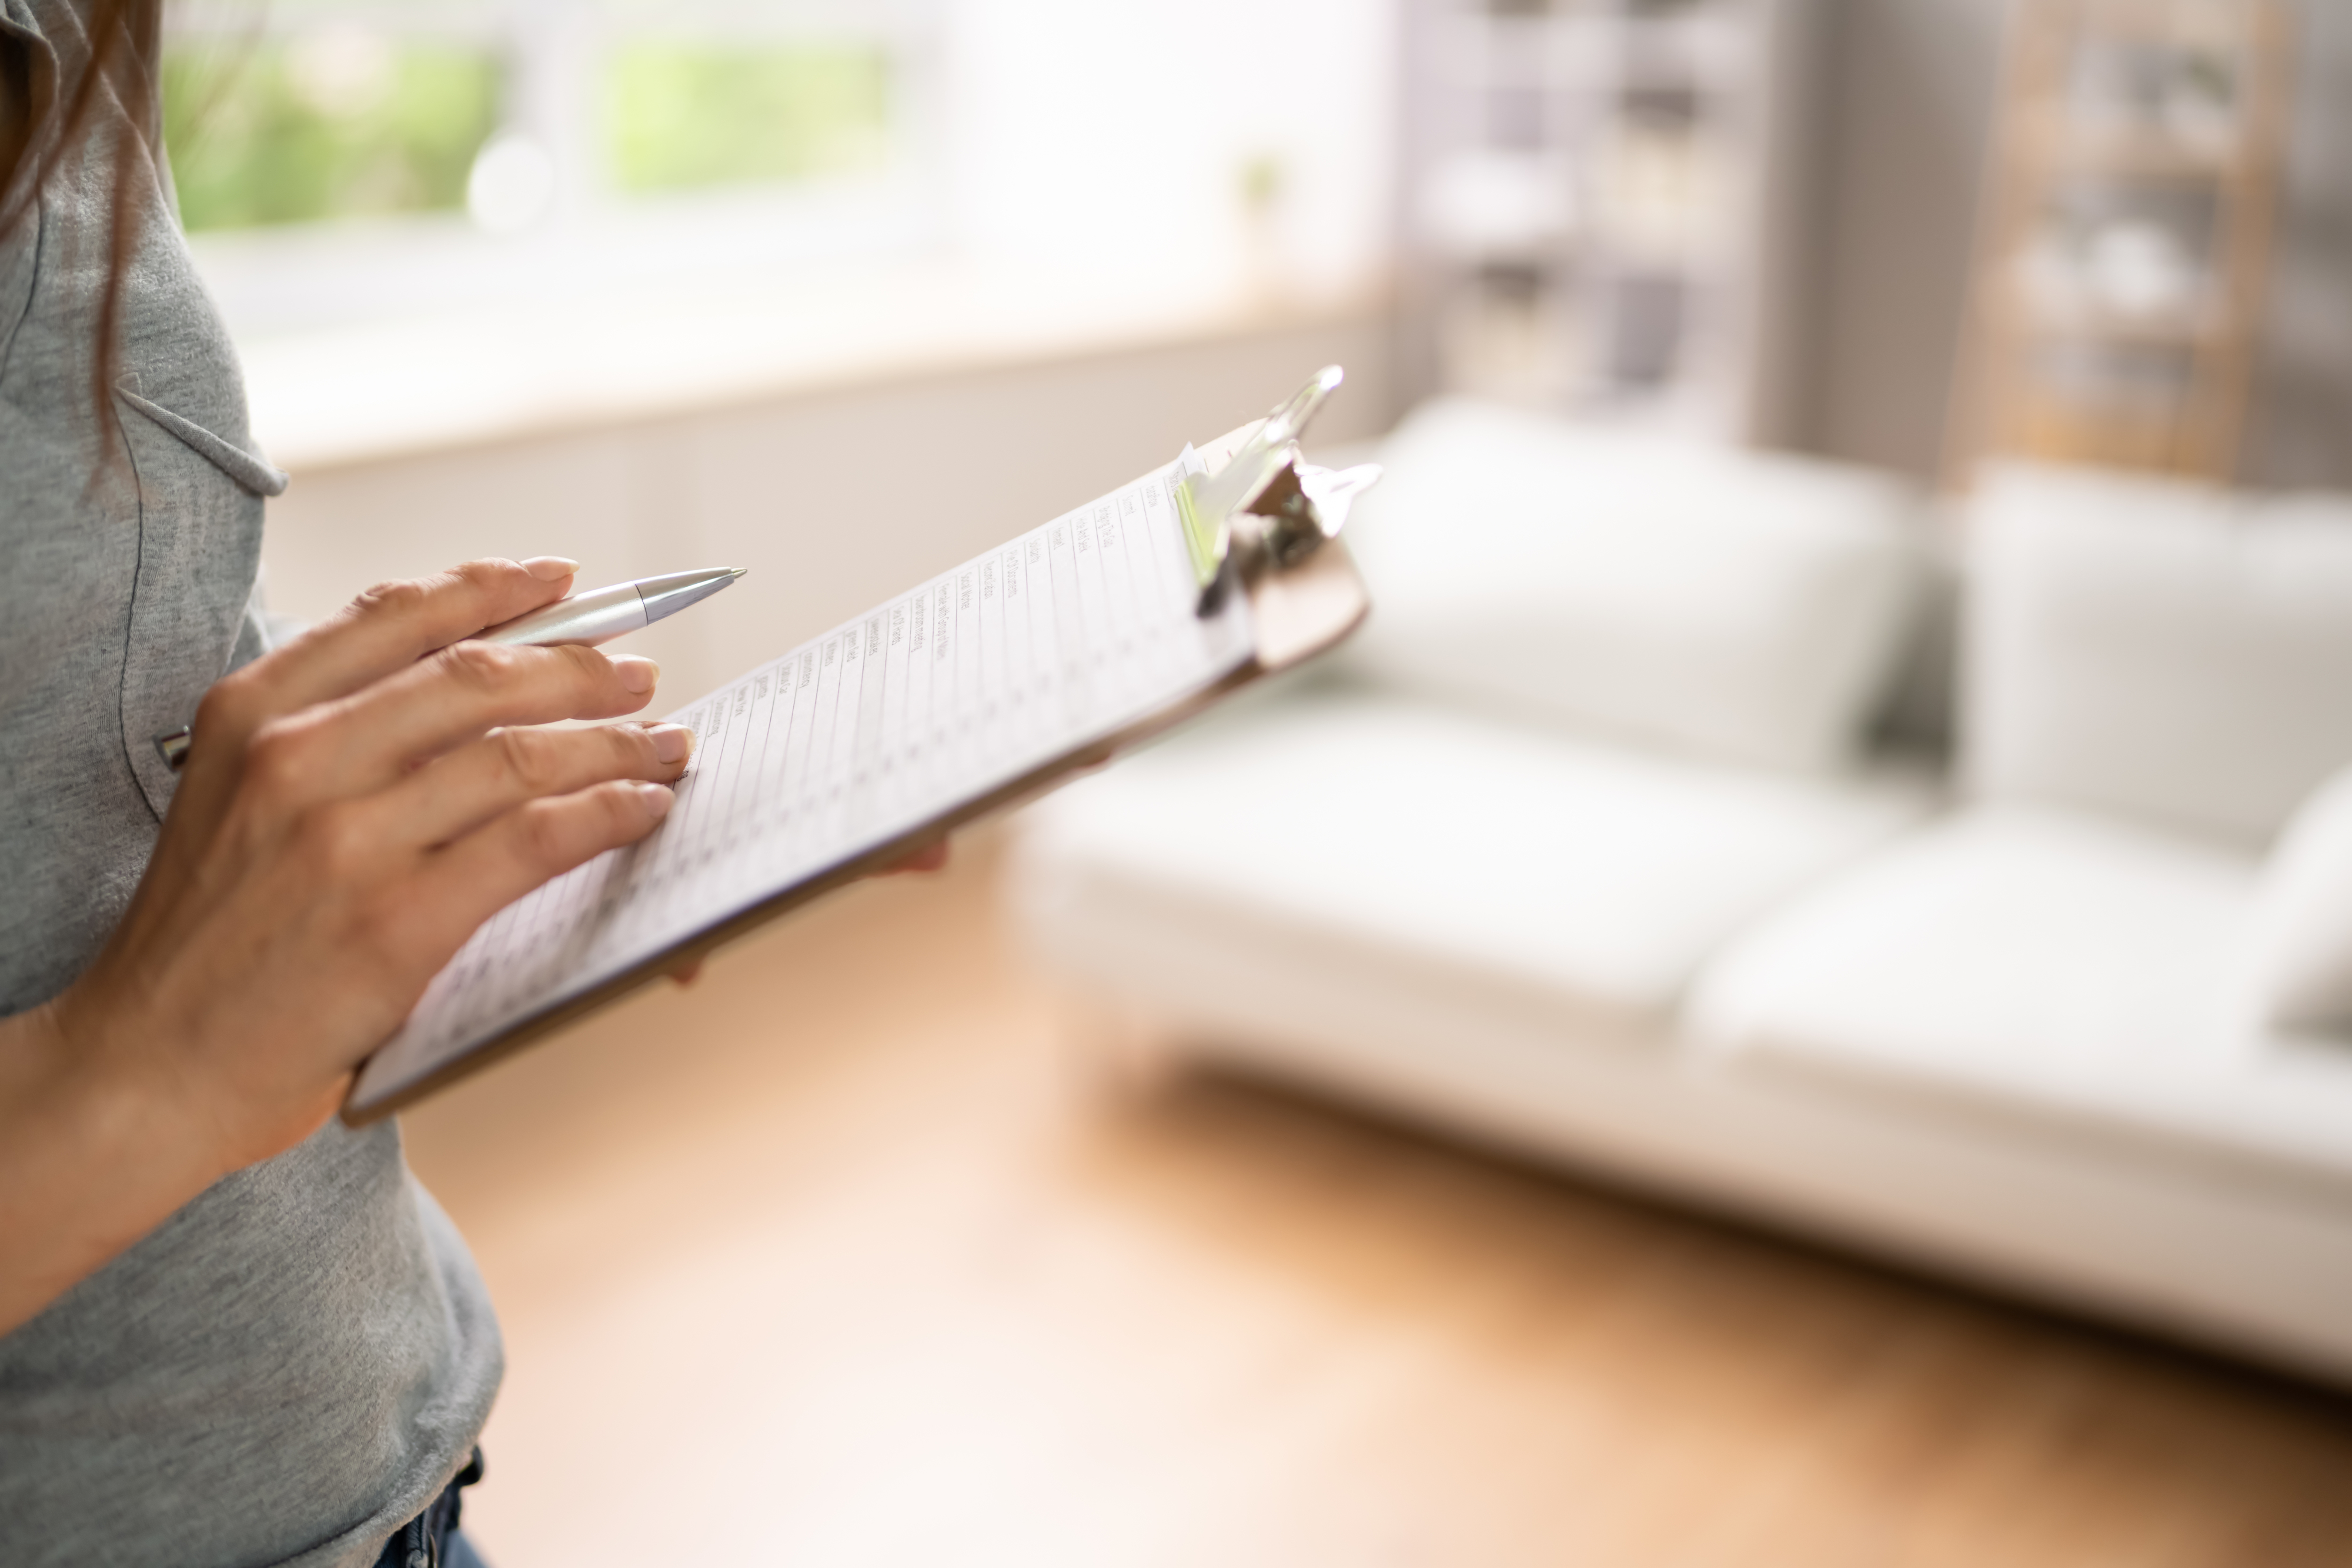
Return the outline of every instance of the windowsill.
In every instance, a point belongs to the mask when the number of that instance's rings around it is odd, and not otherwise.
[[[811,392],[1076,358],[1367,317],[1383,308],[1383,290],[1369,284],[1304,298],[1272,288],[1072,271],[1055,276],[937,259],[875,265],[812,264],[697,288],[675,283],[240,338],[254,434],[277,465],[299,472],[665,417]]]

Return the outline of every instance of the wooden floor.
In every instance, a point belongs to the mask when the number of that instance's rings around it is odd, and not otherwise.
[[[838,1565],[1691,1565],[2352,1564],[2352,1401],[1990,1302],[1476,1155],[1265,1089],[1207,1077],[1144,1087],[1107,1079],[992,925],[984,847],[941,878],[870,885],[723,956],[694,988],[648,994],[410,1114],[411,1158],[469,1235],[504,1316],[510,1364],[467,1521],[499,1567]]]

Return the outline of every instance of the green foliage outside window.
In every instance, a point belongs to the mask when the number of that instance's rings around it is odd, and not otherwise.
[[[355,27],[331,27],[259,39],[185,36],[167,42],[162,67],[165,131],[184,227],[194,232],[382,214],[464,210],[474,157],[499,127],[505,71],[493,48],[459,40],[390,37]],[[890,162],[892,78],[887,49],[871,45],[721,45],[620,40],[606,52],[601,75],[604,176],[617,191],[633,193],[876,172]]]
[[[498,125],[502,71],[493,53],[461,44],[394,41],[366,34],[325,33],[280,40],[194,39],[166,46],[162,74],[166,140],[184,225],[190,232],[352,216],[463,209],[473,157]]]
[[[888,162],[890,78],[887,52],[870,46],[715,47],[635,41],[619,46],[608,58],[604,86],[604,125],[611,179],[624,192],[639,193],[873,172]]]

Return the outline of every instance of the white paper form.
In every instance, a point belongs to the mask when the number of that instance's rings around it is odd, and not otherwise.
[[[1013,540],[797,648],[670,716],[696,732],[696,752],[667,820],[641,844],[605,854],[517,901],[483,925],[431,985],[404,1027],[367,1064],[355,1098],[363,1103],[423,1077],[479,1043],[656,956],[702,930],[1213,685],[1241,666],[1253,648],[1246,594],[1228,593],[1216,614],[1202,618],[1172,499],[1182,460]]]

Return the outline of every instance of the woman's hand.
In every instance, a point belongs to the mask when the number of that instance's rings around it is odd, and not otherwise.
[[[359,1062],[398,1027],[432,977],[488,915],[551,877],[651,831],[667,812],[691,737],[676,726],[546,730],[509,727],[635,713],[650,701],[658,670],[650,661],[578,648],[504,647],[462,639],[554,600],[569,588],[574,563],[476,561],[437,577],[374,589],[329,622],[215,684],[196,716],[188,762],[151,863],[122,922],[89,970],[56,1001],[0,1027],[0,1333],[23,1321],[225,1174],[299,1144],[333,1113]]]

